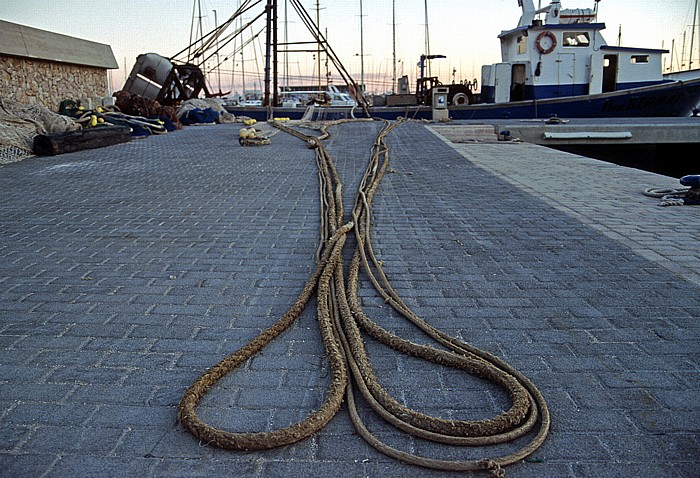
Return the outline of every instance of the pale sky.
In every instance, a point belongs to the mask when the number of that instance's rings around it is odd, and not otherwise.
[[[220,25],[234,13],[238,0],[0,0],[0,19],[110,45],[121,69],[110,74],[114,89],[120,89],[138,54],[153,52],[170,57],[189,45],[195,5],[201,4],[202,28],[205,33],[213,29],[216,21]],[[425,50],[425,6],[427,1],[430,53],[448,56],[432,63],[432,73],[446,83],[451,82],[453,69],[457,80],[480,78],[481,65],[500,61],[499,32],[516,27],[521,11],[516,0],[396,0],[396,51],[398,76],[406,73],[414,83],[418,58]],[[392,38],[392,0],[318,0],[321,30],[326,32],[331,46],[358,83],[361,76],[360,52],[364,52],[364,77],[370,91],[389,90],[393,69]],[[598,21],[607,24],[603,34],[609,44],[616,44],[620,27],[622,46],[670,49],[675,40],[674,66],[680,63],[685,34],[685,60],[688,58],[695,0],[600,0]],[[261,45],[256,50],[248,49],[244,52],[245,75],[248,90],[259,84],[258,66],[262,69]],[[309,54],[294,54],[289,59],[290,76],[311,75],[316,63]],[[237,65],[228,60],[222,68],[222,88],[226,90],[233,74],[233,82],[240,83],[241,62],[238,54]],[[290,12],[289,19],[290,40],[309,40],[300,22]],[[594,8],[594,0],[562,0],[562,8]],[[283,34],[284,0],[278,0],[280,40]],[[301,0],[315,21],[317,0]],[[694,66],[699,67],[700,40],[694,42]],[[211,88],[218,91],[218,74],[209,76]],[[221,58],[231,55],[232,45],[221,49]],[[671,56],[666,54],[666,67],[670,66]],[[335,72],[331,77],[338,83],[341,79]],[[700,37],[700,29],[696,28],[696,38]],[[315,84],[310,78],[306,83]]]

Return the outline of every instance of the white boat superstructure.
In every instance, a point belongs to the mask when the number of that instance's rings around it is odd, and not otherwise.
[[[502,62],[482,66],[482,102],[495,103],[597,94],[657,84],[665,82],[662,72],[662,56],[668,50],[621,47],[608,45],[601,33],[606,24],[597,22],[597,8],[563,9],[560,1],[556,0],[541,9],[536,9],[532,0],[518,0],[523,10],[517,28],[500,33]]]

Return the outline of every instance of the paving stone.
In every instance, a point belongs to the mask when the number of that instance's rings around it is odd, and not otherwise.
[[[236,126],[197,127],[103,149],[29,160],[0,167],[0,465],[2,476],[253,476],[408,476],[447,477],[455,474],[408,466],[372,450],[355,432],[345,408],[316,436],[282,449],[259,452],[232,452],[205,446],[176,424],[176,406],[183,392],[200,374],[274,322],[292,304],[315,265],[319,208],[316,163],[303,141],[280,133],[263,148],[241,148],[235,141]],[[506,469],[512,477],[692,476],[699,467],[700,353],[698,253],[698,208],[659,208],[638,192],[645,187],[672,186],[667,178],[525,144],[448,144],[420,122],[399,126],[388,138],[392,162],[375,198],[372,218],[375,250],[393,284],[411,307],[431,324],[500,356],[528,375],[544,393],[552,412],[552,432],[542,448],[527,461]],[[323,358],[312,299],[309,310],[275,342],[218,385],[199,410],[203,418],[232,429],[262,431],[298,421],[321,403],[329,379],[328,362]],[[510,405],[503,391],[484,381],[403,356],[367,338],[367,348],[375,369],[398,400],[445,417],[489,417]],[[379,124],[366,122],[332,127],[327,145],[342,179],[347,220]],[[415,327],[404,323],[376,294],[363,276],[359,294],[370,317],[412,341],[430,343]],[[379,420],[361,400],[359,407],[373,432],[406,450],[460,457],[484,452],[446,449],[402,436]],[[611,194],[626,194],[625,208],[611,200]]]

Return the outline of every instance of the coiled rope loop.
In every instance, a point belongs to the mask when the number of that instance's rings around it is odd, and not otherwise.
[[[372,201],[389,164],[389,150],[385,142],[386,136],[404,121],[386,123],[375,140],[367,167],[358,189],[351,220],[343,224],[342,185],[331,157],[321,142],[329,135],[324,127],[319,137],[308,136],[294,129],[272,122],[274,126],[307,142],[316,151],[321,199],[321,238],[317,254],[318,265],[295,302],[280,320],[206,372],[186,391],[179,405],[178,418],[183,427],[205,443],[226,449],[259,450],[290,444],[310,436],[323,427],[338,412],[345,394],[351,419],[359,434],[372,446],[384,454],[414,465],[443,470],[460,471],[490,470],[493,476],[504,476],[502,467],[520,461],[531,454],[545,441],[550,425],[549,411],[542,395],[529,379],[499,358],[456,339],[433,327],[413,312],[391,286],[372,248],[370,234]],[[270,432],[238,433],[216,428],[202,421],[196,413],[197,404],[216,382],[254,355],[291,325],[300,315],[315,290],[317,295],[317,316],[326,353],[333,376],[323,404],[303,420],[288,427]],[[505,390],[512,403],[510,408],[494,418],[473,421],[453,420],[430,416],[403,406],[378,382],[365,349],[362,331],[402,353],[467,372],[489,381]],[[356,408],[353,383],[376,413],[398,429],[417,437],[445,444],[475,446],[502,444],[534,433],[518,451],[499,457],[460,461],[442,460],[418,456],[394,448],[382,442],[367,429]],[[440,349],[411,342],[381,328],[363,312],[358,295],[359,273],[362,268],[382,298],[404,317],[443,347]],[[356,246],[345,277],[342,252],[350,231],[355,233]]]

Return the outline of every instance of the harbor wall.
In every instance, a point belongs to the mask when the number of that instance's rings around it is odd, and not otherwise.
[[[0,55],[0,95],[5,98],[9,98],[22,103],[35,104],[41,104],[53,111],[57,111],[61,102],[65,99],[84,100],[89,99],[94,104],[100,104],[102,98],[109,95],[107,69],[95,67]]]

